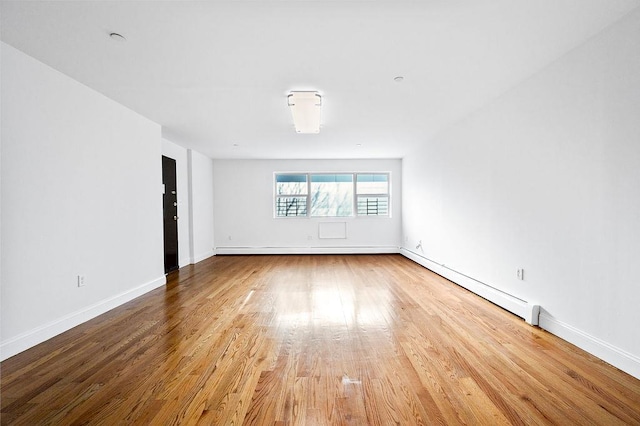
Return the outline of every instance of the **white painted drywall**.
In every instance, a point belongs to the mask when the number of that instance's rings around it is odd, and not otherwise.
[[[2,147],[1,183],[2,215],[1,357],[5,358],[40,342],[164,283],[163,264],[161,160],[160,126],[11,47],[3,43],[1,47]],[[77,275],[85,276],[85,287],[77,287]]]
[[[381,252],[398,251],[401,228],[401,160],[214,160],[214,187],[215,245],[218,253],[264,253],[351,252]],[[391,218],[364,217],[342,218],[274,218],[274,172],[335,172],[346,171],[391,172],[392,214]],[[347,222],[347,239],[318,239],[318,224],[323,222]]]
[[[1,186],[2,174],[2,137],[3,135],[1,123],[2,121],[2,103],[3,103],[1,94],[2,92],[2,65],[3,59],[0,51],[0,224],[2,224],[2,195],[1,197],[2,190]],[[2,226],[0,225],[0,308],[1,310],[2,304],[2,262]],[[0,359],[3,360],[2,353],[2,314],[0,310]],[[0,42],[0,50],[4,47]]]
[[[215,254],[214,249],[214,216],[213,209],[214,205],[213,192],[213,160],[193,150],[188,150],[187,155],[190,180],[189,184],[190,214],[190,223],[191,263],[196,263],[209,257]]]
[[[168,140],[162,138],[162,155],[176,160],[177,187],[178,239],[178,246],[179,266],[182,267],[188,265],[191,259],[190,248],[190,229],[189,222],[190,218],[189,195],[189,178],[187,149]]]
[[[640,378],[640,287],[635,267],[640,255],[640,9],[562,58],[403,159],[403,231],[405,248],[521,299],[541,304],[540,325]],[[517,279],[516,269],[525,268],[524,282]],[[423,249],[415,249],[420,239]]]

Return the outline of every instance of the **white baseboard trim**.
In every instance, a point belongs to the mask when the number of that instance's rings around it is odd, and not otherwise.
[[[525,301],[501,291],[427,258],[418,253],[412,251],[405,248],[400,248],[400,254],[443,277],[490,301],[508,311],[524,319],[530,324],[537,325],[538,321],[538,308],[536,304]]]
[[[573,344],[591,354],[607,362],[617,368],[635,377],[640,379],[640,358],[576,328],[555,318],[535,303],[523,301],[431,260],[413,251],[401,248],[400,253],[407,258],[494,303],[508,311],[524,319],[530,324],[535,325]]]
[[[77,311],[23,333],[0,343],[0,362],[4,360],[37,345],[70,329],[140,296],[165,284],[166,280],[164,274],[163,276],[144,284],[81,309]]]
[[[215,255],[215,253],[213,249],[212,249],[205,252],[199,254],[191,258],[190,261],[191,264],[195,264],[206,259]]]
[[[612,345],[600,339],[590,335],[568,324],[558,320],[548,313],[544,311],[540,313],[539,322],[540,327],[557,336],[569,342],[625,372],[639,379],[640,379],[640,358],[634,355]]]
[[[216,254],[221,255],[242,255],[265,254],[392,254],[399,253],[398,246],[335,246],[333,247],[216,247]]]

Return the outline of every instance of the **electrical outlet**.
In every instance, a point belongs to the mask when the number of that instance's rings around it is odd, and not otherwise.
[[[85,286],[85,277],[82,275],[77,275],[77,285],[78,287],[82,287]]]
[[[230,234],[228,237],[228,240],[232,240],[232,236]]]
[[[520,280],[524,280],[524,269],[517,269],[517,278]]]
[[[307,238],[309,240],[313,240],[313,236],[312,235],[308,235]]]

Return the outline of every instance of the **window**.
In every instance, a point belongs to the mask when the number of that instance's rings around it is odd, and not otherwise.
[[[338,217],[353,216],[353,174],[315,174],[311,176],[311,216],[318,217]]]
[[[339,217],[366,216],[390,216],[390,173],[275,173],[275,217]]]
[[[357,174],[357,182],[356,186],[357,200],[357,214],[368,216],[389,216],[389,174]]]
[[[306,174],[276,174],[276,217],[303,216],[307,216],[308,183]]]

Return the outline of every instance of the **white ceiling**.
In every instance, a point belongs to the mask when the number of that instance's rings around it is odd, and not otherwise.
[[[309,1],[18,1],[0,2],[2,40],[162,125],[165,138],[215,158],[401,158],[415,146],[428,143],[431,137],[525,79],[640,5],[640,0],[533,0]],[[290,90],[319,90],[323,95],[322,129],[319,135],[296,135],[285,97]],[[117,43],[107,36],[114,31],[126,36],[127,43]],[[405,76],[402,83],[393,82],[395,76]]]

